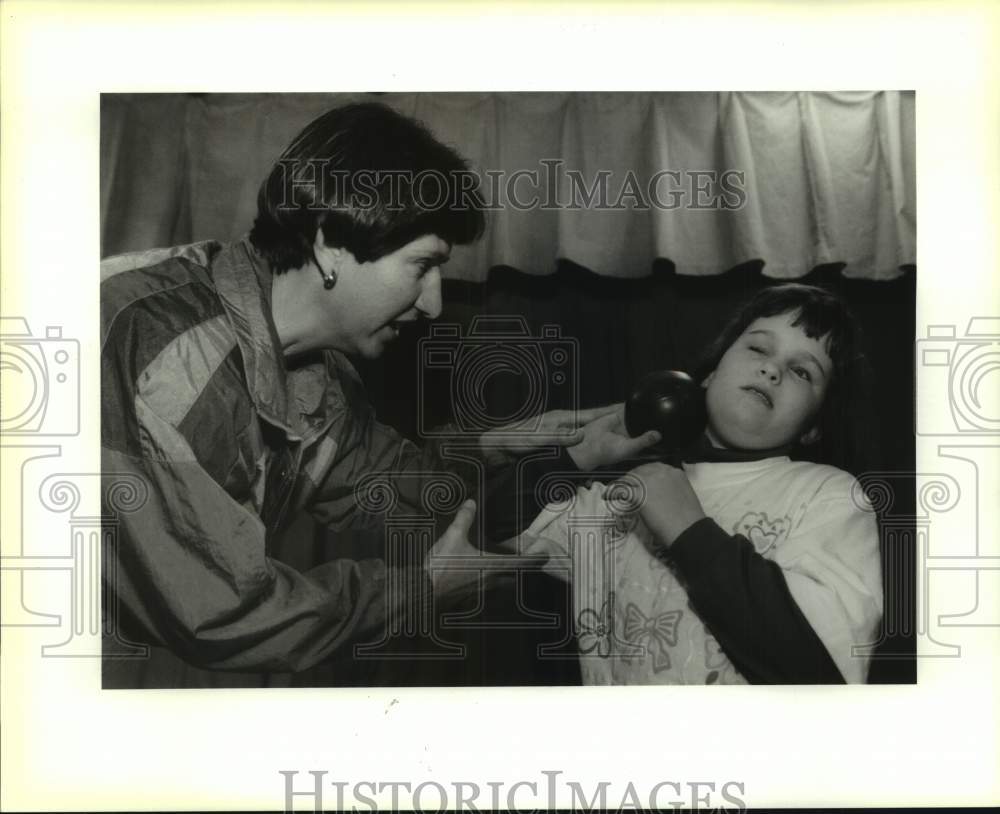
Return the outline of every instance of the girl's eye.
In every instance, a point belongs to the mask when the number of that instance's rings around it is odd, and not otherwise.
[[[764,353],[763,349],[757,346],[750,346],[749,348],[752,352],[759,353]]]
[[[793,372],[802,379],[806,381],[811,381],[811,376],[808,370],[801,367],[793,368]]]

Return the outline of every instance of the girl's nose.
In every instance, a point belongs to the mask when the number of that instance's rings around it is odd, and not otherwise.
[[[780,371],[778,367],[769,361],[762,362],[758,372],[770,381],[776,384],[780,382]]]

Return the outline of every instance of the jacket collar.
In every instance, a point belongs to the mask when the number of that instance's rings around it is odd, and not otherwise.
[[[327,381],[326,375],[317,375],[323,362],[303,366],[291,371],[287,369],[272,315],[271,287],[272,275],[267,263],[256,251],[247,238],[222,248],[211,269],[218,294],[231,322],[242,357],[252,402],[259,415],[294,439],[303,435],[302,416],[315,416],[322,403]],[[289,412],[293,401],[295,413]]]

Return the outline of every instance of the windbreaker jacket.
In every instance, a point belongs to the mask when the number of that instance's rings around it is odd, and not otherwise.
[[[355,370],[343,355],[330,351],[292,367],[285,364],[270,313],[271,276],[266,263],[246,240],[229,245],[211,243],[119,256],[102,262],[101,309],[102,466],[106,536],[115,540],[104,560],[104,577],[128,637],[168,648],[190,664],[215,670],[298,671],[318,663],[350,641],[377,635],[391,614],[430,592],[423,568],[388,568],[384,548],[361,560],[337,559],[303,573],[269,557],[269,547],[296,512],[307,509],[322,523],[337,529],[373,523],[381,501],[419,513],[428,473],[444,469],[439,449],[422,450],[376,420]],[[370,484],[368,505],[359,505],[356,489],[363,481]],[[446,491],[463,492],[445,472]]]

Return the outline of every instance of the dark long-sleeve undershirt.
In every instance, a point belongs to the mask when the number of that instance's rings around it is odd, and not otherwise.
[[[728,535],[712,518],[703,518],[684,531],[669,548],[667,553],[686,589],[692,606],[737,669],[751,683],[778,684],[837,684],[845,682],[832,658],[791,595],[780,566],[757,553],[748,539],[740,535]]]

